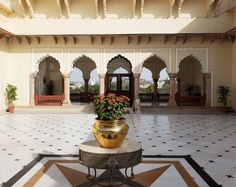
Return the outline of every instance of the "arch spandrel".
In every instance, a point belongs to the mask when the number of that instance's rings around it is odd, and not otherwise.
[[[132,71],[132,65],[130,61],[125,57],[119,54],[120,55],[117,55],[111,59],[109,61],[107,65],[107,71],[108,73],[112,73],[117,69],[121,67],[125,69],[127,72],[131,73]]]
[[[59,67],[59,71],[62,72],[61,69],[62,65],[60,63],[56,58],[52,56],[47,54],[48,55],[43,56],[37,60],[35,64],[34,63],[35,66],[34,71],[35,69],[34,73],[35,75],[39,72],[39,68],[41,63],[49,58],[53,59],[54,61],[54,62],[58,63]]]
[[[180,72],[179,71],[179,66],[180,64],[185,58],[190,57],[191,57],[198,61],[201,65],[201,72],[203,73],[207,73],[208,71],[208,49],[201,49],[195,48],[197,49],[176,49],[176,73]]]
[[[82,74],[83,74],[83,78],[88,79],[90,78],[90,74],[95,68],[96,70],[96,63],[93,61],[94,60],[85,55],[83,55],[78,57],[72,62],[74,63],[71,63],[72,67],[72,71],[70,72],[72,72],[74,67],[75,67],[81,70]]]
[[[100,61],[100,55],[99,57],[100,52],[99,49],[90,49],[83,48],[85,49],[74,48],[70,48],[72,49],[68,49],[68,53],[67,60],[68,64],[67,65],[68,71],[70,74],[73,70],[74,65],[75,61],[81,58],[86,57],[90,59],[94,63],[96,67],[98,72],[101,72],[101,66],[99,65]]]
[[[165,63],[166,69],[168,73],[171,72],[171,49],[167,48],[168,49],[159,49],[155,50],[157,49],[151,50],[153,49],[144,49],[140,50],[140,62],[139,66],[140,72],[141,73],[142,68],[146,60],[154,56],[155,56]]]

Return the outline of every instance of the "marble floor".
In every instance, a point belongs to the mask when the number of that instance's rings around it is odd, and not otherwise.
[[[127,138],[141,143],[144,155],[189,155],[219,184],[225,187],[236,187],[236,115],[222,115],[166,114],[130,114],[126,116],[130,129]],[[78,148],[79,144],[85,141],[94,139],[91,130],[91,125],[93,124],[95,116],[92,114],[29,114],[0,114],[0,184],[7,181],[19,171],[23,168],[40,153],[45,154],[78,154]]]

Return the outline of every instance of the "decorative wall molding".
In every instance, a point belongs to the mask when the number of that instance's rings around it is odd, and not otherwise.
[[[64,57],[63,48],[33,48],[32,51],[32,72],[34,72],[36,74],[39,70],[39,65],[41,61],[45,58],[50,56],[56,59],[60,65],[60,70],[63,74],[64,70]]]
[[[179,66],[182,60],[187,57],[190,56],[191,56],[198,60],[202,67],[202,73],[207,73],[208,71],[208,48],[177,48],[176,51],[176,73],[180,72],[179,71]]]
[[[155,55],[163,61],[166,65],[167,72],[170,73],[171,71],[172,52],[171,48],[155,48],[151,49],[143,48],[144,49],[139,49],[139,61],[139,68],[138,68],[140,72],[138,73],[141,73],[143,65],[145,61],[146,60],[154,55]]]
[[[85,56],[89,58],[94,61],[95,64],[98,69],[98,73],[99,73],[100,53],[100,52],[99,48],[92,49],[90,48],[68,48],[67,51],[67,66],[66,70],[69,74],[70,73],[73,71],[73,66],[76,60],[81,57]]]

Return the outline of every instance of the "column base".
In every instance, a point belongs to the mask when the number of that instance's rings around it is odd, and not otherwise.
[[[33,100],[30,101],[30,106],[35,106],[35,101]]]
[[[70,106],[71,105],[71,101],[67,100],[64,100],[62,106]]]
[[[168,107],[173,108],[177,107],[177,106],[176,102],[168,102]]]

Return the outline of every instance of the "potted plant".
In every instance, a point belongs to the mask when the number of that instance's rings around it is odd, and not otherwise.
[[[94,98],[94,102],[93,100],[95,114],[97,114],[97,117],[94,125],[93,126],[93,133],[100,146],[107,148],[114,148],[119,147],[122,143],[127,133],[129,128],[127,124],[125,123],[124,114],[127,112],[126,107],[129,106],[129,98],[123,95],[119,96],[113,93],[109,93],[106,95],[96,95]]]
[[[229,102],[228,99],[228,98],[230,94],[230,87],[225,86],[222,85],[218,86],[217,91],[217,92],[219,95],[218,99],[218,103],[222,103],[224,107],[224,111],[227,112],[228,110],[227,106]]]
[[[193,95],[194,89],[194,87],[195,89],[194,84],[187,84],[185,88],[185,90],[188,94],[189,96],[192,95]]]
[[[5,89],[6,103],[8,107],[7,111],[13,113],[14,111],[14,101],[17,100],[17,92],[16,94],[17,87],[8,83],[7,84],[7,85]]]

